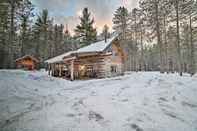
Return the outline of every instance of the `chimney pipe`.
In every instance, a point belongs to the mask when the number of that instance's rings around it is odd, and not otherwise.
[[[105,44],[107,41],[107,35],[105,35]]]

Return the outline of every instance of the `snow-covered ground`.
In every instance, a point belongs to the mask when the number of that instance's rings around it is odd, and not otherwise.
[[[128,73],[124,76],[106,79],[82,81],[75,81],[73,82],[61,79],[49,77],[45,72],[28,72],[17,70],[0,70],[0,131],[197,131],[197,77],[190,77],[186,75],[182,78],[175,74],[159,74],[158,72],[138,73]]]

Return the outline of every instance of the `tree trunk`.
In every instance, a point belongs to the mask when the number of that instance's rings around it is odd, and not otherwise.
[[[137,66],[137,22],[136,13],[135,15],[135,37],[134,50],[134,71],[138,72],[136,71],[138,71]]]
[[[195,62],[194,53],[195,55],[194,51],[195,49],[193,48],[195,48],[193,44],[193,38],[192,25],[192,17],[191,14],[189,18],[190,20],[189,24],[190,22],[190,49],[191,47],[190,52],[190,57],[191,55],[190,62],[190,73],[192,77],[195,73]]]
[[[169,73],[167,72],[169,72],[168,65],[168,46],[167,39],[166,26],[166,17],[164,14],[164,38],[165,48],[164,46],[165,54],[165,72]]]
[[[163,60],[163,48],[161,39],[160,28],[159,16],[158,7],[158,1],[155,1],[155,5],[156,15],[156,25],[157,39],[157,44],[159,45],[160,59],[160,72],[163,73],[164,73]]]
[[[10,14],[11,14],[10,28],[9,41],[8,49],[9,51],[8,50],[9,58],[9,68],[13,68],[14,67],[13,62],[14,61],[13,56],[13,49],[14,41],[15,29],[14,24],[15,10],[15,1],[13,0],[11,0],[10,6],[11,6]]]
[[[1,17],[0,22],[0,62],[1,60],[0,64],[0,68],[7,68],[8,64],[7,66],[8,62],[7,64],[8,59],[6,59],[8,50],[8,33],[7,35],[8,23],[7,25],[8,21],[8,3],[4,0],[0,2],[0,9],[1,7],[0,12],[1,16],[0,17]]]
[[[179,73],[181,77],[182,75],[182,69],[183,71],[182,67],[183,69],[181,54],[180,41],[179,26],[179,0],[176,0],[176,6],[175,4],[176,8],[176,19],[177,33],[177,51],[178,55],[179,69]]]
[[[146,67],[145,67],[144,54],[143,40],[143,32],[141,28],[141,35],[140,33],[141,37],[140,40],[141,38],[140,46],[141,44],[141,65],[142,69],[141,67],[142,71],[145,71]]]

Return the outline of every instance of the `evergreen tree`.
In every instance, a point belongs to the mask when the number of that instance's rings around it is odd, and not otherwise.
[[[140,6],[144,12],[147,18],[149,29],[151,29],[151,34],[153,39],[157,38],[157,43],[159,48],[160,60],[160,72],[163,73],[164,73],[165,66],[164,51],[164,46],[162,38],[162,28],[163,18],[163,14],[162,16],[164,9],[163,11],[164,0],[160,1],[161,0],[141,0],[140,2]]]
[[[33,7],[32,3],[28,0],[23,0],[23,2],[21,4],[20,10],[19,10],[20,26],[20,33],[19,38],[20,36],[20,42],[21,54],[22,56],[26,54],[27,52],[28,54],[28,50],[29,46],[32,47],[29,44],[29,36],[31,35],[30,32],[30,28],[31,28],[30,24],[31,20],[30,22],[30,17],[34,16],[33,15],[32,10],[33,12]]]
[[[197,22],[197,1],[193,0],[188,0],[184,1],[184,2],[181,7],[181,13],[184,15],[187,22],[189,26],[188,26],[189,28],[187,29],[189,29],[186,35],[189,34],[189,40],[187,45],[189,54],[188,53],[189,58],[188,56],[189,63],[188,61],[189,67],[189,73],[192,75],[190,76],[194,75],[195,71],[195,55],[194,38],[194,22]]]
[[[7,43],[8,51],[8,57],[7,55],[8,59],[8,68],[14,68],[14,59],[16,59],[17,55],[16,49],[17,47],[17,34],[16,36],[17,28],[17,18],[18,8],[20,7],[22,0],[9,0],[7,1],[9,6],[8,16],[9,20],[8,23],[9,21],[8,30],[9,33],[8,38],[8,45]]]
[[[106,25],[104,25],[101,35],[103,39],[104,38],[106,42],[107,40],[110,36],[109,27]]]
[[[8,40],[8,16],[9,6],[7,0],[1,0],[0,3],[0,62],[1,60],[0,64],[0,68],[4,68],[8,65],[6,65],[7,61],[6,57],[8,56],[8,45],[7,47],[8,43],[7,44]]]
[[[113,27],[115,31],[121,34],[121,38],[124,39],[126,39],[126,34],[128,26],[129,16],[128,10],[124,7],[119,7],[115,12],[114,16],[113,21],[114,26]]]
[[[55,38],[55,30],[54,32],[55,28],[54,30],[55,27],[51,21],[48,26],[49,26],[48,29],[48,42],[49,40],[48,44],[47,49],[48,47],[47,51],[48,49],[48,57],[51,58],[55,56],[56,56],[56,54],[55,47],[56,49],[55,43],[56,45],[55,41],[54,36]]]
[[[64,37],[63,39],[64,35],[63,33],[64,27],[62,24],[58,25],[56,24],[54,27],[54,47],[55,51],[54,49],[55,53],[54,51],[54,56],[56,56],[60,54],[62,54],[64,49],[62,47],[64,46],[63,42],[64,44]]]
[[[48,47],[50,46],[49,41],[49,25],[51,24],[52,20],[51,21],[48,14],[48,10],[44,9],[40,15],[39,14],[35,24],[35,33],[39,33],[36,36],[38,37],[38,41],[36,42],[37,46],[37,51],[38,51],[37,53],[41,60],[42,61],[43,61],[49,57],[49,49]]]
[[[138,61],[137,63],[138,59],[137,61],[138,57],[137,58],[138,54],[138,40],[140,39],[139,35],[140,37],[139,33],[140,35],[140,17],[143,15],[139,13],[142,11],[138,10],[140,9],[134,8],[130,14],[130,20],[129,24],[130,30],[128,31],[132,32],[133,36],[132,37],[133,42],[130,44],[132,44],[132,48],[131,49],[133,53],[131,57],[132,57],[133,61],[133,65],[132,68],[134,71],[138,71],[137,65]],[[142,43],[141,44],[142,46]],[[141,65],[140,66],[141,68]]]
[[[95,28],[93,27],[94,21],[95,20],[90,18],[91,13],[89,13],[88,8],[84,8],[82,16],[80,17],[80,21],[81,21],[79,25],[78,24],[75,30],[76,34],[76,37],[81,40],[81,45],[79,46],[84,46],[90,44],[92,42],[96,41],[97,32]]]
[[[180,7],[184,0],[171,0],[171,2],[174,8],[175,12],[176,29],[176,45],[178,58],[179,70],[180,76],[182,76],[183,68],[183,61],[181,56],[182,56],[181,52],[180,37]]]

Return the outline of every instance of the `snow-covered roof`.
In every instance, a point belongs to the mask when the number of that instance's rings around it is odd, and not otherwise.
[[[47,63],[57,63],[62,61],[64,57],[68,56],[75,52],[76,51],[72,51],[65,53],[58,56],[52,58],[45,61]]]
[[[79,49],[75,51],[71,51],[55,57],[45,61],[47,63],[55,63],[62,62],[64,57],[67,57],[73,54],[87,53],[100,52],[104,51],[112,42],[116,37],[117,36],[114,36],[112,37],[106,40],[108,41],[106,43],[105,40],[100,41],[95,43],[93,43],[89,45]]]
[[[101,52],[105,50],[112,42],[115,38],[115,36],[106,40],[108,41],[106,43],[105,40],[100,41],[89,45],[90,46],[86,46],[77,50],[76,52],[79,53],[94,52]]]
[[[29,58],[36,62],[38,62],[40,61],[36,58],[30,55],[26,55],[24,56],[19,58],[14,61],[17,61],[15,62],[20,61],[24,59]]]

